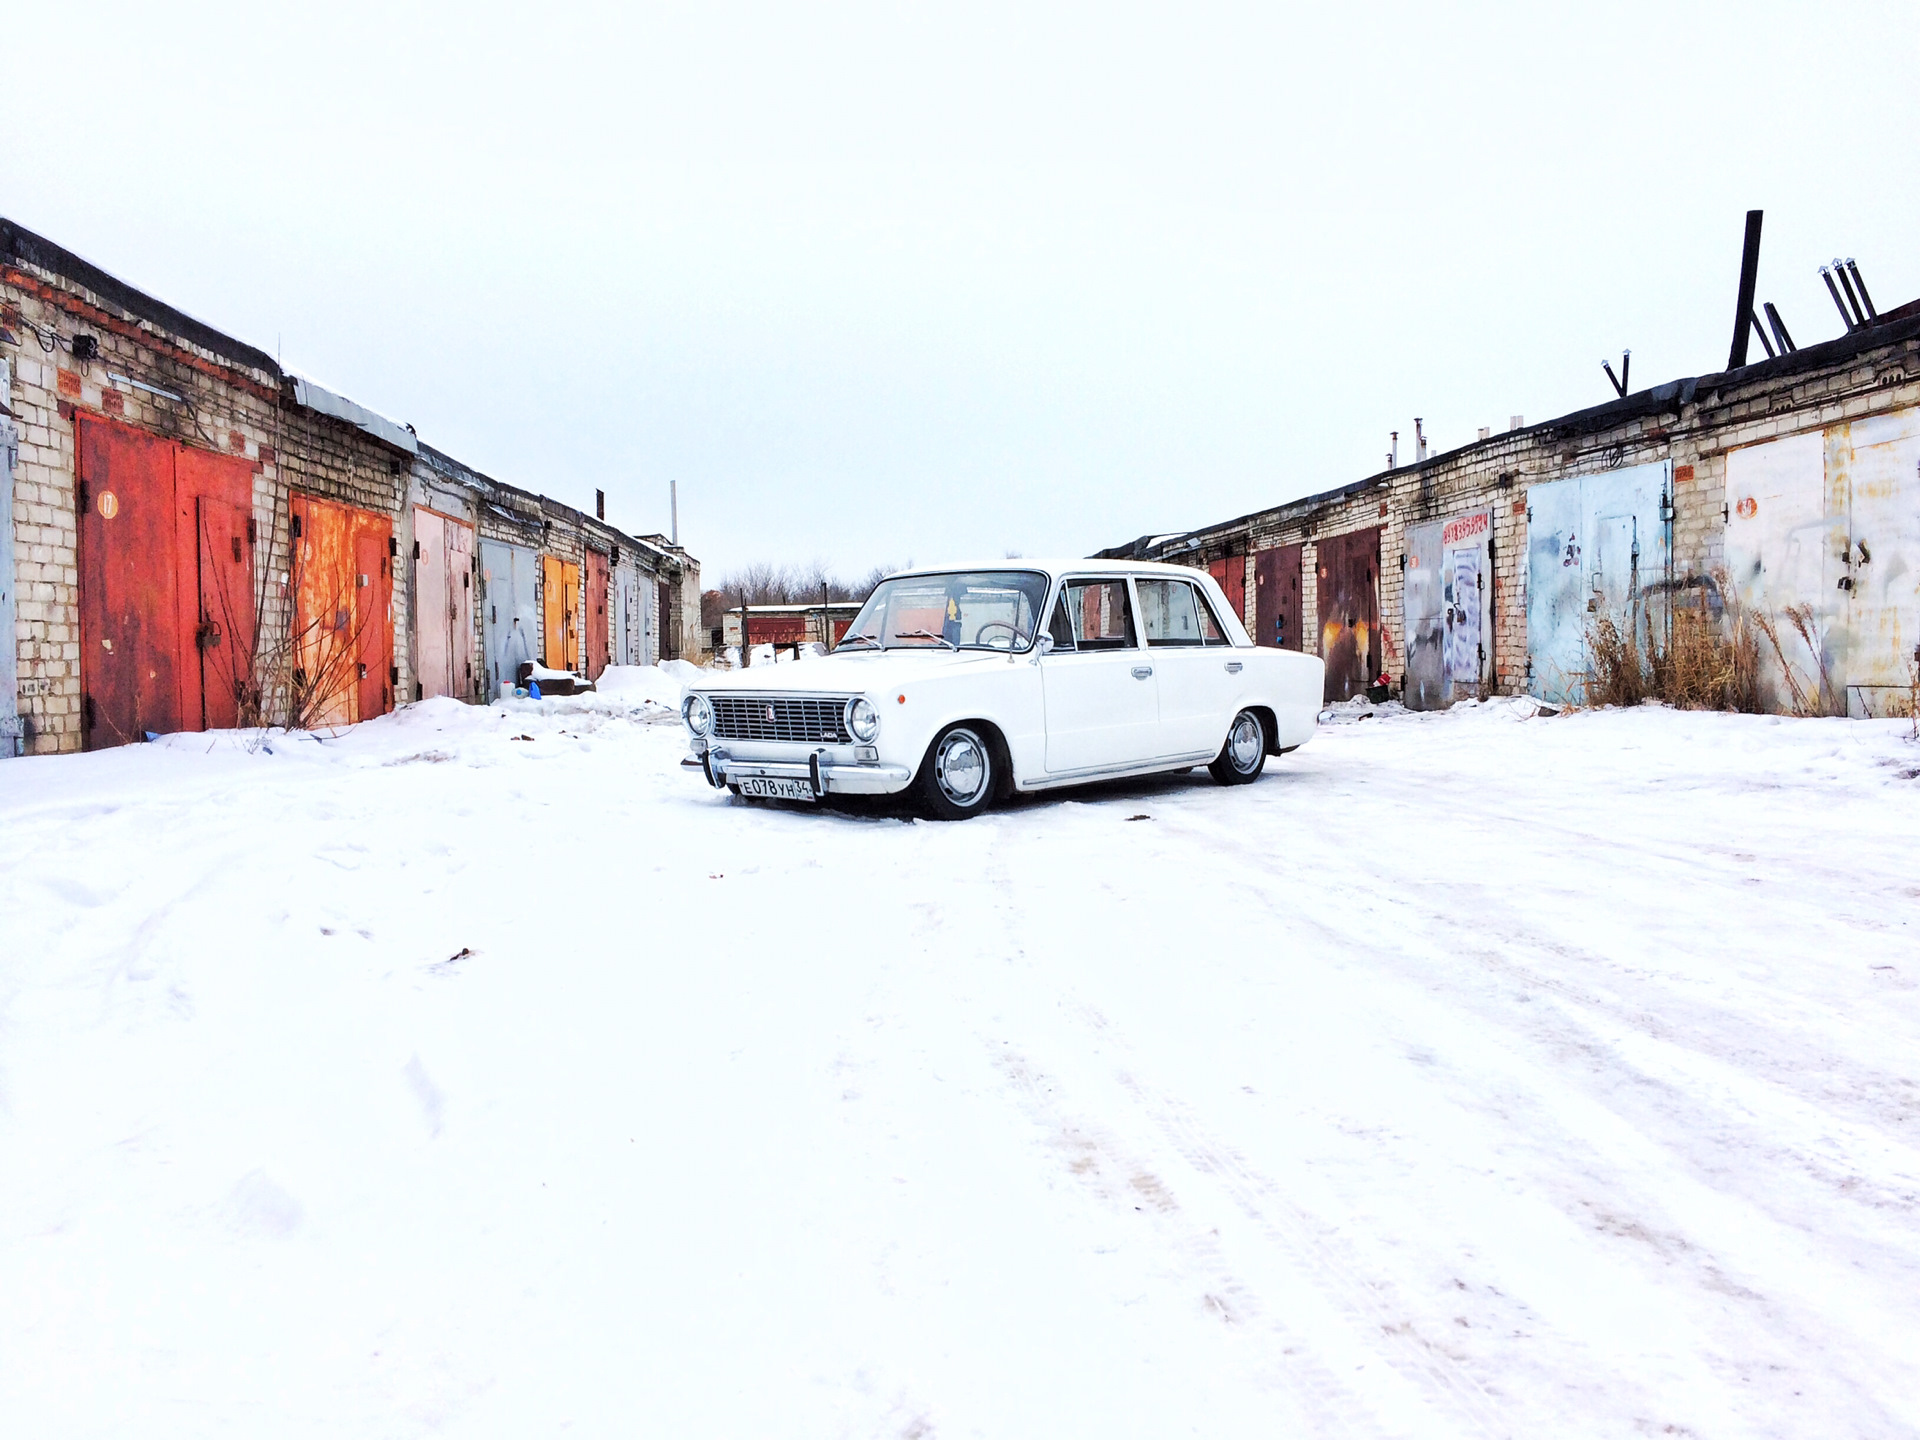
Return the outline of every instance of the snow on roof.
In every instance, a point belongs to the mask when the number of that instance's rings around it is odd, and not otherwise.
[[[317,412],[341,419],[410,454],[418,454],[419,442],[413,431],[334,392],[303,376],[292,374],[295,402]]]

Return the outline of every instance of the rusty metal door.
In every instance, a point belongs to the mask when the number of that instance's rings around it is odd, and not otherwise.
[[[1222,587],[1235,618],[1246,624],[1245,586],[1246,573],[1245,558],[1241,556],[1230,556],[1210,563],[1209,572]]]
[[[453,694],[452,643],[453,601],[449,591],[447,524],[439,514],[423,507],[414,507],[415,556],[413,561],[415,678],[422,699]]]
[[[146,734],[181,730],[180,609],[175,562],[179,528],[174,511],[174,444],[127,427],[80,419],[78,499],[84,744],[91,750],[138,741]]]
[[[442,695],[469,699],[474,686],[472,633],[475,580],[473,560],[474,529],[468,524],[424,507],[415,507],[414,610],[415,677],[423,699]]]
[[[1834,547],[1842,573],[1835,578],[1835,589],[1845,600],[1845,642],[1836,657],[1837,684],[1844,688],[1846,712],[1855,717],[1905,716],[1912,705],[1912,666],[1920,663],[1920,411],[1909,410],[1855,421],[1828,431],[1827,462],[1830,493],[1844,493],[1846,506],[1843,545]]]
[[[1553,703],[1578,703],[1585,696],[1586,550],[1592,542],[1583,518],[1580,480],[1576,478],[1533,485],[1527,495],[1529,530],[1527,609],[1530,693]]]
[[[1491,680],[1492,644],[1490,590],[1492,579],[1491,551],[1492,513],[1483,509],[1445,522],[1439,535],[1441,588],[1444,607],[1444,699],[1448,702],[1480,695]]]
[[[196,524],[197,615],[194,636],[199,662],[198,687],[201,727],[206,729],[237,728],[255,685],[255,580],[250,509],[223,498],[195,496]],[[246,718],[257,721],[257,710]]]
[[[241,723],[243,703],[257,697],[255,529],[252,514],[253,466],[238,457],[176,445],[174,456],[175,503],[178,520],[177,570],[180,599],[187,607],[181,618],[181,635],[194,647],[181,655],[182,717],[200,728],[231,728]]]
[[[1302,649],[1303,625],[1302,598],[1303,546],[1292,544],[1255,551],[1256,620],[1253,638],[1258,645],[1297,650]]]
[[[1590,664],[1589,630],[1604,616],[1645,645],[1649,631],[1663,638],[1671,551],[1669,532],[1671,463],[1664,461],[1531,486],[1528,493],[1528,564],[1527,619],[1529,690],[1539,698],[1558,703],[1579,703],[1586,698]]]
[[[1445,521],[1433,521],[1409,526],[1406,541],[1406,566],[1403,579],[1403,633],[1406,650],[1406,671],[1403,683],[1403,702],[1415,711],[1444,709],[1448,699],[1445,642],[1448,627],[1441,536]]]
[[[356,577],[353,625],[359,641],[357,719],[363,720],[385,713],[391,708],[392,655],[390,534],[382,534],[375,525],[358,526],[354,541]]]
[[[24,749],[23,727],[17,709],[18,684],[17,661],[13,504],[13,474],[18,445],[18,433],[10,421],[0,419],[0,759],[17,757]],[[0,381],[5,378],[7,367],[0,363]]]
[[[1345,701],[1359,694],[1381,673],[1381,641],[1378,606],[1379,527],[1369,528],[1316,541],[1316,570],[1320,651],[1325,664],[1325,702]]]
[[[613,581],[613,631],[615,639],[614,663],[625,665],[637,665],[645,662],[635,652],[636,633],[633,619],[634,611],[634,587],[630,577],[617,573]]]
[[[589,548],[586,557],[585,607],[586,617],[585,646],[587,679],[597,680],[607,667],[610,623],[608,612],[609,588],[608,556]]]
[[[298,715],[311,725],[346,725],[356,720],[362,645],[355,627],[357,577],[351,520],[346,507],[296,494],[289,500],[292,535],[292,586],[295,598],[294,632],[291,641],[295,665],[293,680]]]
[[[538,653],[537,640],[541,617],[536,595],[539,557],[531,549],[498,541],[480,541],[482,586],[481,595],[484,652],[485,698],[495,698],[515,685],[520,664],[532,662]]]
[[[572,669],[566,660],[567,608],[566,563],[556,556],[542,555],[542,664],[548,668],[560,670]]]
[[[393,649],[390,555],[392,547],[392,520],[377,513],[297,494],[289,501],[293,534],[293,560],[295,681],[307,722],[316,725],[346,725],[384,713],[392,703]]]
[[[1826,636],[1837,636],[1843,626],[1844,591],[1837,586],[1844,573],[1835,558],[1839,545],[1850,542],[1826,492],[1824,435],[1814,432],[1729,451],[1726,461],[1726,552],[1729,581],[1740,604],[1751,614],[1775,616],[1783,650],[1776,655],[1770,645],[1761,644],[1760,680],[1765,702],[1779,711],[1790,708],[1792,690],[1818,691],[1819,664],[1826,657]],[[1811,606],[1812,630],[1822,653],[1807,651],[1793,627],[1778,613],[1790,606]]]
[[[451,519],[445,521],[447,544],[448,600],[451,627],[449,664],[453,694],[465,701],[475,696],[474,638],[477,567],[475,561],[475,528]]]

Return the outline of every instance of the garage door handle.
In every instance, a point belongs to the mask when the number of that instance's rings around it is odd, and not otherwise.
[[[1133,667],[1131,672],[1134,678],[1142,680],[1149,678],[1153,675],[1153,667],[1143,665]]]
[[[1232,674],[1240,674],[1243,668],[1243,663],[1238,661],[1228,661],[1225,666],[1227,673]]]

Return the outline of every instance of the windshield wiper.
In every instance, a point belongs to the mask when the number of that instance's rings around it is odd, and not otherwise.
[[[893,637],[898,640],[919,638],[931,640],[943,645],[958,654],[960,647],[954,642],[948,640],[943,636],[922,629],[908,632],[896,632]]]
[[[843,637],[833,648],[836,650],[854,644],[867,644],[884,649],[884,644],[878,637],[862,634]]]

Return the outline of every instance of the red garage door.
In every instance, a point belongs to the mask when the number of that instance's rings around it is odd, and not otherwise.
[[[1255,553],[1256,617],[1254,640],[1259,645],[1296,650],[1303,649],[1302,578],[1302,545],[1294,544],[1260,550]]]
[[[252,465],[241,459],[193,449],[123,424],[83,417],[78,421],[81,648],[85,743],[91,750],[140,740],[144,734],[236,725],[254,684],[255,592],[251,509]]]
[[[1325,662],[1325,701],[1330,702],[1347,700],[1362,692],[1381,671],[1382,651],[1378,601],[1379,528],[1375,527],[1316,541],[1316,575],[1321,654]]]
[[[1222,587],[1235,618],[1246,624],[1245,587],[1245,558],[1241,556],[1230,556],[1210,563],[1209,571]]]

